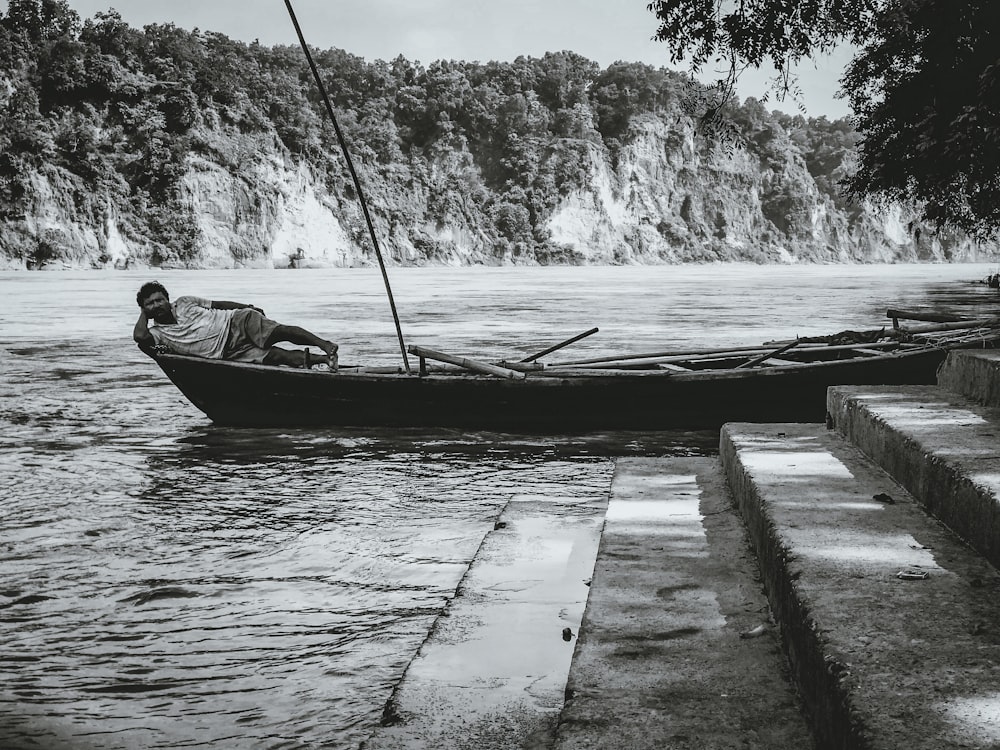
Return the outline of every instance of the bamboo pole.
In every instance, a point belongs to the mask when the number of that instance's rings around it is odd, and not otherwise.
[[[638,369],[652,365],[692,362],[707,362],[744,357],[756,357],[761,355],[774,356],[776,350],[772,347],[759,347],[750,349],[736,349],[713,351],[706,353],[689,353],[639,359],[626,357],[614,358],[601,358],[594,362],[581,364],[571,363],[548,364],[547,369],[581,369],[599,366],[605,368]],[[829,345],[797,344],[798,349],[820,353],[856,350],[860,347],[871,349],[893,348],[901,345],[897,339],[870,343]],[[796,343],[787,341],[784,346]]]
[[[939,323],[950,322],[958,322],[972,320],[967,316],[951,314],[916,311],[900,310],[891,308],[887,310],[886,317],[895,320],[907,320]]]
[[[408,347],[409,352],[422,358],[434,360],[456,365],[471,371],[511,379],[522,380],[526,377],[525,373],[479,361],[447,354],[416,345],[412,345]]]
[[[521,372],[537,372],[545,369],[546,365],[544,363],[534,362],[510,362],[505,360],[502,360],[492,363],[500,367],[515,370]]]
[[[905,334],[912,334],[951,331],[957,331],[976,328],[992,328],[1000,324],[1000,318],[986,318],[982,319],[971,319],[958,322],[948,322],[919,324],[906,327],[899,326],[898,331]]]
[[[533,362],[545,355],[551,353],[577,341],[589,336],[598,332],[599,328],[595,327],[587,331],[571,338],[554,345],[535,354],[521,360],[520,363],[528,363]]]
[[[594,362],[566,363],[549,364],[546,369],[603,368],[630,369],[640,369],[654,365],[687,362],[691,361],[706,362],[756,356],[773,351],[769,348],[755,348],[703,353],[686,353],[658,356],[646,356],[640,357],[624,356],[617,358],[602,358]]]
[[[285,0],[285,4],[303,50],[334,128],[355,187],[380,268],[394,321],[404,366],[407,373],[411,371],[403,336],[386,268],[359,178],[355,169],[345,140],[320,75],[309,50],[291,4],[291,0]]]
[[[1000,332],[996,328],[985,327],[955,332],[944,332],[937,336],[934,332],[914,335],[913,340],[917,346],[932,346],[945,347],[958,345],[965,342],[980,341],[992,341],[1000,339]]]
[[[754,358],[740,365],[735,369],[751,368],[761,363],[774,356],[780,355],[798,345],[799,341],[794,341],[777,349]]]
[[[678,358],[710,357],[716,355],[727,355],[731,356],[750,355],[761,353],[767,350],[767,346],[743,346],[739,347],[684,350],[671,350],[656,352],[613,355],[593,358],[552,363],[547,366],[552,367],[563,367],[647,359],[652,360],[671,357]],[[808,347],[820,347],[825,348],[829,345],[819,343],[804,343],[799,346]],[[773,342],[773,344],[783,344],[789,342]]]

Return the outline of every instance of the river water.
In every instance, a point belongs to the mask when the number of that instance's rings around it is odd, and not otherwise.
[[[0,490],[3,496],[0,547],[0,749],[91,750],[117,748],[356,748],[378,721],[385,702],[504,505],[516,494],[606,496],[616,455],[711,454],[718,436],[707,433],[646,433],[547,438],[438,430],[244,430],[216,428],[188,403],[131,341],[137,286],[155,276],[173,293],[253,303],[281,322],[302,325],[341,343],[341,363],[396,364],[402,357],[379,272],[371,269],[329,270],[0,273]],[[759,342],[884,325],[887,306],[995,315],[1000,297],[978,281],[998,269],[981,265],[767,267],[719,265],[673,267],[390,269],[405,342],[486,361],[521,358],[595,326],[602,330],[549,359]]]

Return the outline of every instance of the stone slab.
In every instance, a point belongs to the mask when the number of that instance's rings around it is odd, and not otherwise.
[[[619,458],[590,594],[567,685],[567,699],[557,731],[556,750],[751,750],[804,750],[812,745],[791,683],[743,528],[726,491],[718,458]]]
[[[564,629],[577,632],[582,618],[606,507],[606,496],[599,501],[522,495],[509,502],[471,564],[456,593],[413,660],[387,706],[384,723],[362,746],[366,750],[507,750],[549,747],[563,699],[573,648],[573,637],[564,638]]]
[[[839,386],[828,389],[827,407],[833,427],[890,474],[915,497],[927,511],[947,525],[995,565],[1000,566],[1000,410],[981,405],[939,386]]]
[[[950,352],[938,371],[938,385],[986,406],[1000,407],[1000,350],[957,350]]]
[[[749,528],[772,608],[779,622],[790,663],[811,718],[818,747],[876,750],[966,748],[981,750],[1000,748],[1000,574],[987,562],[921,509],[912,497],[862,453],[823,425],[784,424],[772,425],[727,424],[721,432],[720,450],[728,481]]]

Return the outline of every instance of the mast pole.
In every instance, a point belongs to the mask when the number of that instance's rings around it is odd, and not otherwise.
[[[394,321],[404,366],[407,373],[411,372],[399,319],[390,285],[386,268],[362,188],[345,140],[318,70],[306,43],[300,26],[294,12],[290,0],[285,0],[285,4],[303,50],[334,128],[355,187],[380,268]]]

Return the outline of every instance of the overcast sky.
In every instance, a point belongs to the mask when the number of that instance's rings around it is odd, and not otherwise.
[[[440,58],[469,61],[512,60],[519,55],[539,57],[548,51],[571,50],[605,67],[618,60],[643,62],[657,67],[670,65],[665,45],[650,40],[657,30],[656,17],[646,9],[647,0],[355,0],[291,0],[308,44],[321,48],[337,47],[364,58],[390,60],[399,55],[426,65]],[[246,42],[256,39],[265,45],[298,43],[283,0],[68,0],[68,4],[85,19],[114,7],[131,26],[171,22],[180,27],[215,31]],[[799,72],[807,115],[835,118],[849,114],[845,100],[834,98],[844,61],[833,57],[817,67],[810,64]],[[763,95],[767,90],[768,74],[745,75],[738,93],[743,98]],[[766,108],[798,112],[794,101],[776,102],[773,95]],[[7,11],[7,0],[0,0],[0,8]]]

